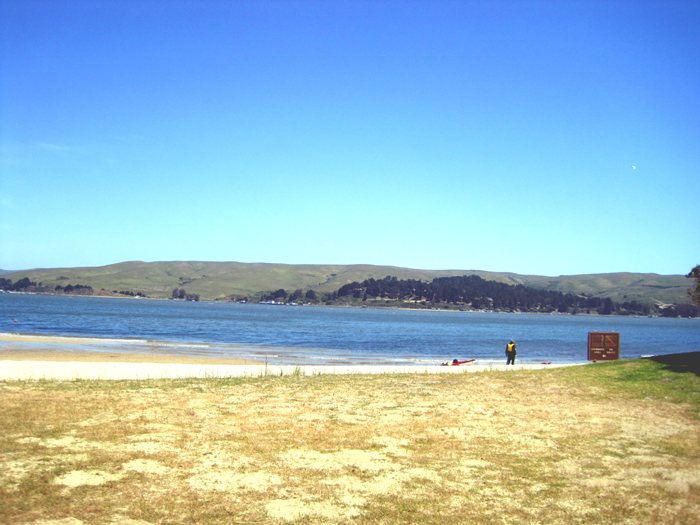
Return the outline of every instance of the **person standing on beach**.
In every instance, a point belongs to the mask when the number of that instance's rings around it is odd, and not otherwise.
[[[512,339],[509,344],[507,344],[505,353],[507,358],[507,365],[512,364],[514,365],[517,352],[516,351],[516,347],[515,343]]]

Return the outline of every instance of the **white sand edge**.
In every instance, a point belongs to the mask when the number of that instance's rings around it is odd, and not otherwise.
[[[552,365],[519,365],[511,366],[501,365],[481,366],[477,365],[456,367],[448,366],[394,366],[386,365],[315,366],[309,365],[300,366],[288,365],[281,366],[269,365],[202,365],[180,364],[76,362],[24,361],[8,361],[0,361],[0,380],[76,380],[80,379],[101,380],[132,380],[184,378],[260,377],[266,375],[291,375],[297,373],[304,375],[337,374],[361,374],[446,373],[469,373],[496,370],[533,370],[566,366],[577,366],[568,364]]]

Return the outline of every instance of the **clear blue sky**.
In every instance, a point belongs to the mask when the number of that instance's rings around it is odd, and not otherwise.
[[[700,261],[700,2],[694,1],[279,1],[68,1],[0,0],[0,269],[104,265],[129,260],[189,260],[291,263],[383,264],[426,269],[475,269],[545,275],[615,272],[686,273]]]

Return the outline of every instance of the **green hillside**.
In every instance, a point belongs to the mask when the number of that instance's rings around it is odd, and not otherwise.
[[[633,273],[611,273],[605,274],[562,276],[556,278],[542,277],[530,277],[529,281],[523,284],[534,287],[575,294],[584,294],[610,298],[615,301],[621,302],[634,300],[658,303],[690,303],[687,290],[692,283],[684,275],[668,275]]]
[[[380,279],[388,275],[395,276],[399,279],[418,279],[429,281],[437,277],[477,275],[485,279],[511,284],[517,284],[562,292],[611,298],[615,301],[639,301],[661,303],[689,303],[686,291],[692,283],[682,275],[668,275],[629,273],[618,273],[551,277],[471,270],[424,270],[385,266],[363,265],[297,265],[225,262],[148,262],[133,261],[98,267],[38,269],[8,273],[3,276],[15,282],[25,277],[52,289],[59,285],[89,285],[95,290],[143,292],[150,297],[170,297],[174,288],[184,288],[188,293],[198,294],[204,299],[219,299],[231,296],[248,296],[262,291],[308,289],[321,293],[334,291],[346,284],[371,278]]]

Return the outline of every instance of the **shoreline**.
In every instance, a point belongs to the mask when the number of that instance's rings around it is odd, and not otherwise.
[[[293,347],[264,346],[230,343],[173,341],[141,338],[114,338],[80,335],[48,335],[37,333],[0,332],[0,360],[12,359],[13,355],[26,354],[21,360],[53,360],[50,356],[65,353],[79,360],[126,362],[160,362],[192,364],[239,364],[321,366],[406,366],[413,367],[436,366],[453,359],[454,355],[429,357],[416,356],[400,357],[354,356],[350,354],[338,355],[331,349],[324,358],[325,351],[317,348],[308,349]],[[506,360],[497,355],[470,355],[456,356],[462,359],[477,358],[479,367],[496,367]],[[521,359],[518,365],[529,366],[545,364],[553,359],[544,357],[536,359]],[[570,365],[587,364],[586,360],[556,362]],[[46,354],[46,359],[35,357],[42,353]],[[56,358],[62,361],[71,359],[61,357]]]
[[[585,313],[539,312],[515,311],[479,310],[472,309],[464,310],[457,308],[441,308],[437,307],[429,308],[411,308],[403,306],[365,305],[344,305],[338,304],[330,305],[317,303],[293,305],[283,304],[270,304],[251,302],[228,301],[206,298],[195,301],[187,301],[165,297],[147,297],[140,296],[136,297],[115,295],[106,295],[94,294],[90,295],[74,294],[59,294],[51,292],[27,292],[5,291],[2,293],[15,294],[78,297],[107,298],[112,299],[139,300],[168,301],[220,304],[236,304],[278,306],[313,307],[330,308],[381,309],[409,311],[419,311],[473,313],[490,314],[547,315],[593,317],[600,317],[605,318],[609,317],[656,318],[666,318],[660,315],[635,315],[631,316],[616,314]],[[700,317],[695,318],[689,317],[688,319],[700,319]]]
[[[147,352],[145,347],[150,341],[142,339],[113,339],[90,337],[8,333],[0,333],[0,362],[14,361],[104,363],[140,363],[163,364],[204,365],[265,365],[264,361],[237,357],[218,357],[185,355],[169,352],[162,353],[162,349],[167,348],[168,342],[156,342],[155,348],[161,351],[160,353]],[[116,351],[108,346],[123,347],[125,351]],[[96,348],[87,350],[84,346]],[[127,351],[133,348],[137,351]],[[196,348],[200,345],[191,345]]]
[[[127,345],[132,341],[121,339],[103,339],[91,337],[69,336],[45,336],[37,334],[30,334],[0,333],[0,361],[36,361],[97,363],[101,362],[120,363],[185,364],[194,365],[262,365],[266,364],[258,360],[235,358],[200,356],[190,356],[171,353],[118,352],[104,348],[105,345]],[[72,346],[92,345],[103,348],[92,350],[86,350],[78,348],[69,348]],[[132,345],[145,344],[146,340],[134,339]],[[37,345],[32,348],[27,345]]]
[[[9,361],[15,362],[92,363],[166,364],[202,365],[207,366],[265,366],[265,362],[230,358],[218,358],[128,353],[119,353],[104,351],[86,352],[80,351],[41,349],[31,350],[9,347],[11,348],[0,349],[0,363],[4,364]]]
[[[328,365],[272,364],[249,359],[163,354],[117,352],[104,349],[88,350],[70,347],[78,345],[104,345],[117,340],[73,337],[14,334],[0,333],[0,359],[0,381],[47,380],[128,380],[194,378],[257,377],[269,375],[372,374],[393,374],[418,373],[441,374],[468,373],[502,370],[533,370],[569,366],[576,366],[586,363],[540,364],[519,364],[507,367],[503,364],[475,364],[458,366],[421,365],[341,364]],[[28,345],[38,345],[32,348]]]

